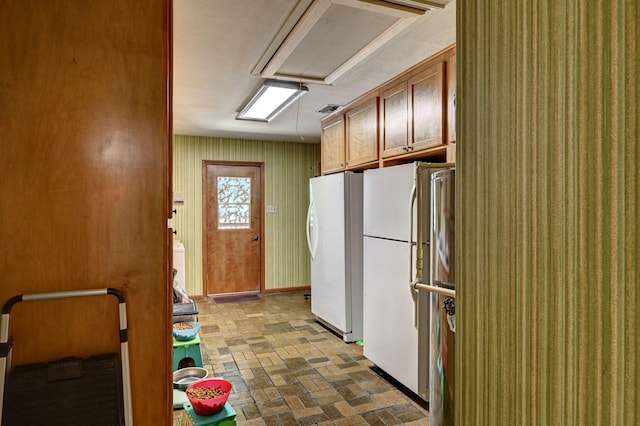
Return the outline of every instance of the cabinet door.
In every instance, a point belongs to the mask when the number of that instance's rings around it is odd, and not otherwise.
[[[329,173],[344,170],[345,166],[345,129],[343,116],[339,116],[334,119],[322,123],[321,146],[321,161],[322,173]]]
[[[384,158],[405,153],[408,140],[407,113],[407,83],[406,81],[382,91],[380,99],[381,119],[380,133],[381,141],[381,155]]]
[[[409,150],[416,150],[439,146],[445,143],[445,114],[446,108],[445,104],[444,75],[444,62],[439,62],[409,80],[408,84],[410,95],[409,99],[410,121],[410,137]]]
[[[447,123],[448,133],[447,140],[449,144],[456,142],[456,122],[455,118],[456,108],[456,56],[451,56],[448,60],[446,65],[447,85]]]
[[[345,113],[346,125],[346,153],[347,167],[351,167],[377,161],[378,157],[378,98],[374,97],[357,106]]]

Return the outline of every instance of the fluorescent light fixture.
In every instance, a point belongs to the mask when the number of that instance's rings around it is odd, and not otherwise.
[[[269,122],[301,96],[308,91],[308,88],[300,83],[290,81],[272,80],[266,80],[258,91],[242,110],[237,114],[236,119]]]

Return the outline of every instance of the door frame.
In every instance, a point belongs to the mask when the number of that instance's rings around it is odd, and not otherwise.
[[[201,198],[202,204],[202,271],[203,277],[202,296],[208,298],[206,285],[207,263],[208,256],[206,234],[207,236],[207,204],[206,200],[207,194],[207,188],[206,184],[207,178],[207,166],[211,165],[232,166],[244,166],[259,167],[260,171],[260,228],[259,232],[260,238],[260,251],[261,255],[260,264],[260,288],[259,293],[265,293],[265,246],[264,242],[265,214],[265,195],[264,190],[265,186],[264,175],[264,162],[251,162],[233,161],[211,160],[202,160],[202,194]]]

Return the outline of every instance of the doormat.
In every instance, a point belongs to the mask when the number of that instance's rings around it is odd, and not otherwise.
[[[263,300],[256,294],[247,294],[245,295],[236,295],[224,296],[214,297],[213,299],[216,304],[233,303],[245,302],[258,301]]]

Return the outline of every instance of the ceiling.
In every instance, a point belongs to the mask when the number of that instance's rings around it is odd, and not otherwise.
[[[443,8],[428,10],[423,14],[408,12],[401,7],[380,6],[379,0],[174,0],[173,55],[173,128],[175,134],[318,143],[320,139],[320,120],[328,114],[317,112],[327,104],[343,105],[390,79],[403,71],[455,42],[455,0],[432,0],[427,3],[439,3]],[[288,79],[308,85],[310,91],[269,123],[236,120],[235,116],[266,78]],[[410,4],[426,3],[425,0],[390,0]]]

